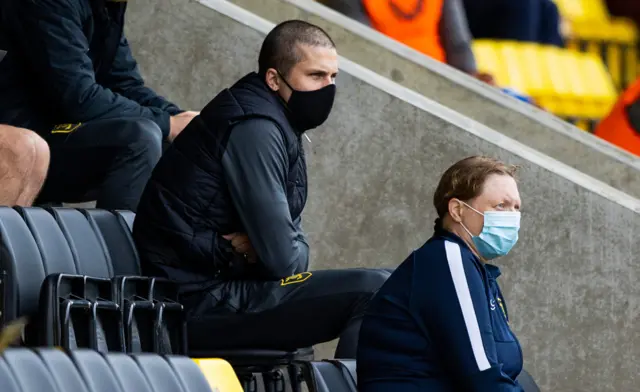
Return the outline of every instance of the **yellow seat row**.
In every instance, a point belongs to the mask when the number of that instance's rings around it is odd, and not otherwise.
[[[633,22],[625,18],[617,18],[610,15],[603,0],[555,0],[563,19],[569,23],[569,35],[567,45],[570,49],[592,53],[601,57],[608,68],[618,90],[622,90],[637,78],[639,69],[637,46],[638,42],[638,28]]]
[[[617,93],[610,76],[601,59],[596,55],[536,44],[508,41],[476,40],[473,44],[473,50],[480,70],[492,73],[500,87],[510,87],[533,97],[540,106],[561,117],[596,120],[605,116],[616,101]]]

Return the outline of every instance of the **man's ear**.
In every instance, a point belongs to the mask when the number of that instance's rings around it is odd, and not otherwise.
[[[273,68],[269,68],[266,72],[265,77],[265,81],[266,83],[273,92],[278,91],[280,88],[280,81],[278,76],[278,72],[274,69]]]
[[[448,203],[448,210],[449,214],[454,222],[459,223],[462,221],[462,203],[457,199],[450,199]]]

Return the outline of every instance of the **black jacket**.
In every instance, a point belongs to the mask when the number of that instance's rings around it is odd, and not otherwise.
[[[307,198],[306,162],[300,134],[290,125],[285,106],[257,74],[251,73],[215,97],[176,139],[157,165],[140,201],[133,232],[140,254],[144,274],[164,276],[181,283],[192,283],[195,290],[218,280],[239,278],[276,279],[304,271],[308,265],[308,246],[300,225],[300,217]],[[260,261],[256,264],[247,264],[241,256],[233,252],[229,243],[222,235],[236,232],[248,233]]]
[[[0,123],[28,128],[44,134],[57,124],[86,122],[97,119],[118,118],[148,118],[157,123],[166,136],[169,131],[169,116],[180,112],[179,108],[158,95],[145,86],[126,39],[123,34],[124,18],[127,3],[101,0],[3,0],[0,10],[0,49],[7,50],[6,58],[0,64]]]

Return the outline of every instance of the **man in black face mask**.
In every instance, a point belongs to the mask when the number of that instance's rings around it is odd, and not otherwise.
[[[187,309],[189,345],[192,350],[240,348],[295,349],[341,337],[336,356],[354,359],[361,316],[369,300],[389,276],[389,271],[356,269],[308,272],[308,244],[301,226],[301,216],[307,197],[307,169],[302,141],[303,133],[322,124],[331,112],[336,90],[334,81],[338,71],[338,58],[334,43],[321,28],[301,21],[287,21],[275,27],[265,39],[259,56],[259,72],[249,74],[214,98],[190,124],[165,153],[156,167],[141,200],[133,231],[145,274],[170,278],[181,286],[182,302]]]

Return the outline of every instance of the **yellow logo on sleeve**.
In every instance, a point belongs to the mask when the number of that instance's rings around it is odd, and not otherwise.
[[[312,272],[305,272],[298,274],[294,275],[281,279],[281,286],[285,286],[287,285],[301,283],[307,280],[312,276]]]

